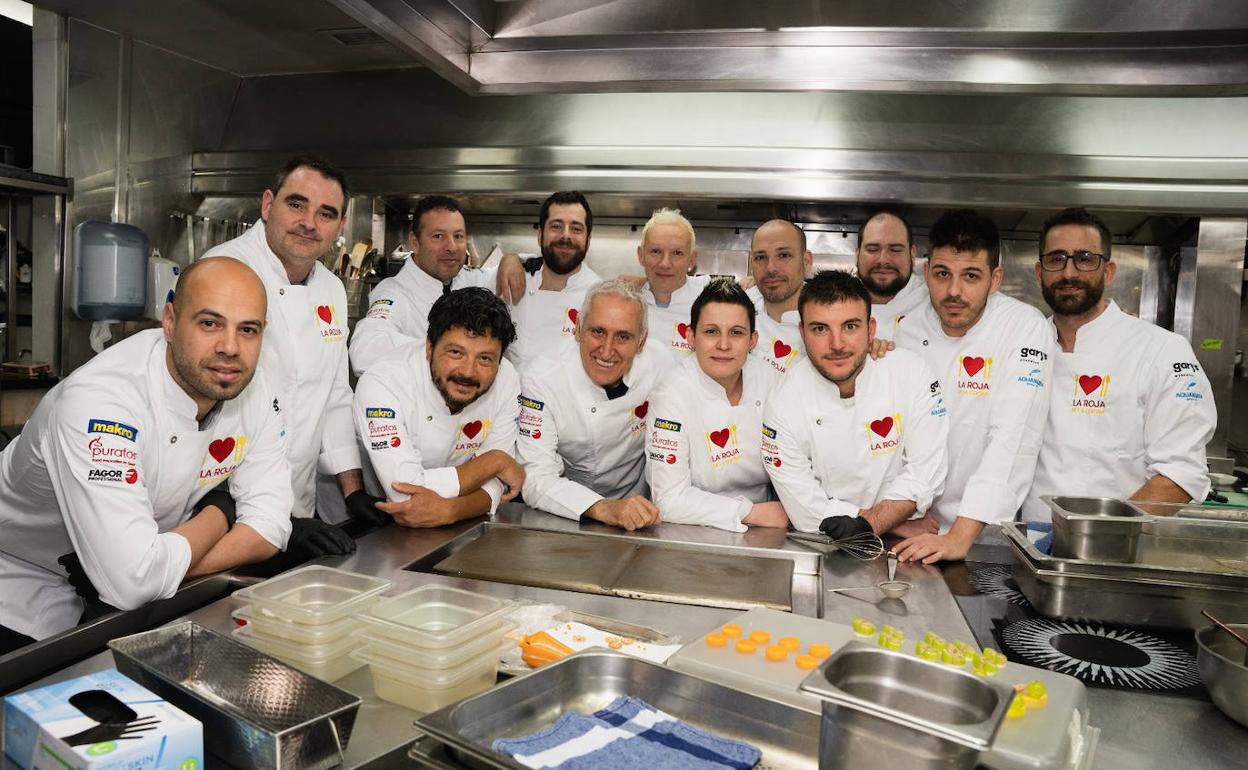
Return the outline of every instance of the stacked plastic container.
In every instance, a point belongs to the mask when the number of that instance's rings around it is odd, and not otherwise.
[[[351,635],[360,625],[357,615],[370,609],[379,594],[391,585],[391,581],[322,566],[311,566],[298,569],[236,592],[234,596],[250,603],[232,614],[242,625],[233,632],[234,637],[311,675],[332,682],[359,668],[363,663],[349,654],[358,643]]]
[[[505,636],[514,626],[503,618],[513,605],[495,598],[441,585],[426,585],[394,597],[382,599],[356,618],[366,625],[353,638],[365,645],[350,654],[358,661],[369,664],[377,697],[421,712],[430,712],[490,688],[495,683],[501,655],[514,642]]]

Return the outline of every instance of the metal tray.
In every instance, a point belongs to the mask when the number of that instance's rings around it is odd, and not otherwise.
[[[818,766],[819,716],[665,667],[606,650],[591,648],[417,720],[418,728],[445,744],[454,758],[476,768],[522,770],[523,766],[489,748],[496,738],[530,735],[552,724],[565,711],[590,713],[620,695],[632,695],[675,717],[718,735],[750,743],[763,751],[759,766],[774,770],[815,770]]]
[[[1121,623],[1197,629],[1206,625],[1199,611],[1204,608],[1233,617],[1248,613],[1248,573],[1214,572],[1188,568],[1062,558],[1041,554],[1027,537],[1024,523],[1010,523],[1001,525],[1015,556],[1013,575],[1022,592],[1037,611],[1048,616],[1090,619]]]
[[[203,723],[206,749],[235,766],[265,770],[321,770],[339,765],[350,738],[361,699],[194,622],[185,622],[110,641],[118,670],[193,716]]]

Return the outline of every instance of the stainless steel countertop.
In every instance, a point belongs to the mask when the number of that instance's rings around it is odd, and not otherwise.
[[[1091,721],[1103,729],[1095,767],[1129,770],[1182,764],[1190,770],[1240,767],[1248,747],[1248,731],[1231,722],[1206,701],[1090,688]],[[362,536],[356,554],[343,558],[322,560],[323,564],[394,580],[392,592],[429,583],[455,586],[494,596],[560,604],[582,612],[649,626],[689,641],[734,617],[738,610],[661,603],[460,579],[406,570],[409,565],[481,523],[479,519],[436,530],[409,530],[391,526]],[[930,629],[948,639],[981,640],[989,619],[989,608],[951,593],[939,568],[900,564],[896,578],[915,584],[903,600],[873,601],[869,591],[852,595],[827,593],[826,588],[872,586],[885,578],[885,561],[859,562],[838,554],[823,558],[819,575],[796,573],[794,579],[794,612],[846,624],[854,615],[897,626],[913,639]],[[786,539],[780,530],[753,529],[740,534],[700,527],[664,524],[641,533],[625,533],[599,524],[570,521],[512,504],[501,507],[496,521],[538,529],[615,535],[713,547],[777,548],[799,557],[810,550]],[[419,713],[376,699],[367,666],[334,683],[363,699],[344,767],[355,769],[387,755],[397,758],[419,734],[412,723]],[[243,604],[231,595],[185,616],[222,633],[236,627],[229,614]],[[111,652],[102,652],[31,685],[39,686],[113,666]],[[977,548],[972,557],[984,561],[1009,560],[1008,552],[990,548]],[[2,770],[17,769],[6,757]]]

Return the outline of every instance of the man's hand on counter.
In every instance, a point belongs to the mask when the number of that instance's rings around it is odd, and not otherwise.
[[[395,522],[402,526],[412,528],[431,528],[450,524],[458,519],[451,500],[440,495],[425,487],[396,481],[392,486],[398,492],[409,495],[409,499],[398,502],[380,502],[378,507],[393,518]]]
[[[642,496],[633,496],[618,500],[602,499],[586,510],[585,515],[600,522],[632,531],[659,523],[660,518],[658,509],[652,502]]]
[[[904,540],[926,534],[939,534],[939,525],[934,516],[929,512],[919,519],[908,519],[892,529],[888,534]]]
[[[921,534],[904,540],[893,548],[900,562],[921,561],[925,564],[930,564],[940,561],[955,561],[964,559],[968,552],[984,528],[985,523],[962,517],[958,517],[948,532],[944,534]]]

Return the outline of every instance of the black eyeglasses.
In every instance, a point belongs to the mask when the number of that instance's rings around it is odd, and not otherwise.
[[[1086,251],[1078,251],[1071,253],[1059,250],[1055,250],[1041,255],[1040,260],[1043,271],[1056,272],[1064,270],[1068,260],[1073,260],[1077,271],[1089,272],[1097,270],[1105,258],[1103,254]]]

